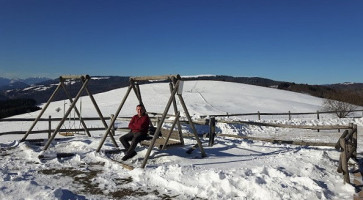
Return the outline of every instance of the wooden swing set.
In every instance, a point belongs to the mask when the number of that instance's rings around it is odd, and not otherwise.
[[[51,102],[60,89],[63,88],[64,91],[71,104],[67,110],[51,136],[45,145],[43,150],[46,150],[54,139],[57,134],[60,130],[62,126],[67,119],[73,108],[76,113],[87,135],[90,137],[91,135],[79,111],[76,106],[76,104],[79,99],[84,91],[86,91],[92,102],[106,130],[108,126],[92,94],[88,89],[87,85],[92,78],[88,75],[82,75],[78,76],[72,75],[67,75],[65,76],[60,76],[59,80],[59,84],[39,114],[21,140],[21,141],[25,141],[28,136],[32,131],[35,126],[48,107]],[[79,90],[74,99],[72,97],[68,91],[65,85],[65,81],[69,80],[81,80],[82,84],[81,88]],[[116,142],[112,134],[111,137],[112,141],[116,147],[118,147]]]
[[[150,143],[141,167],[144,168],[157,139],[158,139],[159,135],[158,133],[162,130],[162,126],[167,116],[167,114],[172,104],[173,104],[175,116],[175,119],[171,128],[164,143],[163,148],[167,145],[168,141],[173,130],[176,124],[178,125],[179,133],[179,138],[183,144],[183,137],[181,133],[181,129],[179,117],[180,117],[180,113],[178,110],[176,102],[176,96],[178,96],[180,104],[182,105],[185,114],[187,118],[197,142],[195,146],[199,147],[202,157],[205,157],[206,155],[198,135],[187,108],[182,95],[182,81],[180,75],[167,75],[165,76],[154,76],[132,77],[130,79],[130,85],[126,93],[108,127],[98,147],[97,152],[100,151],[108,135],[112,138],[111,130],[115,123],[116,119],[120,112],[132,89],[135,93],[136,97],[138,98],[139,104],[144,105],[142,100],[140,88],[138,82],[143,81],[169,81],[169,83],[171,94],[167,104],[161,117],[160,121],[157,125],[155,133]]]
[[[130,77],[130,84],[125,95],[122,100],[116,112],[109,125],[108,126],[93,96],[87,87],[88,84],[91,79],[89,75],[68,75],[59,77],[59,84],[39,114],[21,140],[23,143],[29,135],[46,110],[53,99],[62,87],[71,104],[65,113],[63,117],[48,140],[43,149],[44,151],[47,150],[50,145],[68,117],[73,109],[77,115],[87,135],[91,138],[91,135],[79,111],[76,106],[76,104],[84,91],[86,91],[92,102],[104,126],[106,131],[97,149],[99,153],[108,135],[117,149],[118,146],[111,131],[120,112],[132,89],[133,89],[140,104],[144,105],[142,99],[139,84],[140,81],[169,81],[169,85],[171,94],[167,104],[159,122],[156,128],[155,133],[150,143],[141,167],[144,168],[152,150],[159,136],[157,133],[162,132],[162,127],[172,103],[174,108],[175,118],[171,128],[168,133],[163,145],[163,148],[171,143],[169,140],[175,126],[178,125],[179,139],[181,144],[184,144],[184,142],[181,130],[180,119],[180,112],[178,109],[176,101],[176,96],[178,96],[180,104],[182,105],[184,112],[187,118],[197,142],[188,152],[188,153],[198,147],[199,147],[202,157],[206,157],[206,155],[196,130],[182,96],[182,81],[180,75],[151,76],[135,77]],[[72,98],[65,85],[66,80],[80,80],[83,84],[74,98]]]

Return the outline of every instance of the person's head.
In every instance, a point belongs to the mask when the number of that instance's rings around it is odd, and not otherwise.
[[[136,110],[139,117],[140,116],[144,115],[145,111],[145,109],[143,105],[140,104],[136,106]]]

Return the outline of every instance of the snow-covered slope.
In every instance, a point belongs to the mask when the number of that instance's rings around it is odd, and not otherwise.
[[[190,115],[197,118],[202,115],[246,113],[269,112],[314,112],[320,109],[322,103],[322,99],[308,95],[271,88],[235,83],[216,81],[185,81],[183,87],[183,98],[188,108]],[[151,84],[140,85],[141,95],[147,111],[152,112],[160,113],[164,112],[166,105],[170,97],[169,83],[155,83]],[[94,95],[94,97],[104,117],[108,117],[115,113],[126,93],[127,88],[120,88],[114,90]],[[60,101],[52,102],[43,115],[46,119],[48,116],[57,117],[62,117],[69,107],[70,101]],[[83,117],[94,117],[98,116],[95,108],[88,96],[84,96],[78,101],[77,106]],[[131,116],[135,114],[135,107],[138,103],[135,93],[131,91],[119,115],[119,116]],[[21,129],[23,131],[27,130],[31,123],[29,122],[21,122],[22,126],[14,126],[10,123],[0,123],[0,127],[3,130],[13,131]],[[16,116],[12,118],[23,117],[35,118],[40,112],[40,110],[35,112]],[[48,123],[38,123],[34,130],[43,130],[48,127]],[[69,117],[75,117],[76,113],[72,111]],[[182,117],[184,113],[180,104],[179,107]],[[172,107],[168,113],[173,113]],[[99,122],[97,126],[103,126]]]
[[[120,199],[124,198],[139,199],[159,199],[163,198],[180,199],[327,199],[352,199],[355,190],[351,185],[343,184],[342,175],[336,172],[339,154],[333,147],[305,147],[282,144],[283,145],[254,141],[217,137],[213,147],[207,147],[208,140],[201,138],[207,157],[202,159],[198,150],[186,155],[185,151],[196,143],[194,138],[185,138],[185,146],[171,148],[164,151],[154,148],[145,169],[137,168],[131,171],[124,169],[119,163],[109,160],[103,152],[95,153],[104,131],[98,131],[90,137],[83,135],[77,135],[73,138],[55,141],[45,153],[40,147],[25,142],[19,144],[14,140],[20,136],[0,136],[1,153],[0,168],[0,199]],[[234,83],[211,81],[186,81],[184,85],[183,97],[192,116],[196,119],[201,115],[265,112],[314,112],[320,109],[322,99],[302,94],[262,87]],[[316,141],[336,142],[340,134],[335,130],[331,132],[319,132],[256,126],[217,124],[218,132],[263,137],[285,138],[303,140],[308,139]],[[140,86],[143,100],[148,111],[162,113],[170,96],[169,85],[165,83],[155,83]],[[125,94],[127,88],[120,88],[94,96],[104,116],[114,114]],[[284,123],[305,124],[345,124],[353,122],[361,126],[363,122],[362,118],[341,120],[336,118],[326,119],[300,119],[289,121],[283,116],[272,120]],[[52,102],[43,117],[61,117],[70,104],[65,101]],[[77,105],[84,117],[96,117],[97,113],[88,97],[83,97]],[[0,122],[0,129],[4,131],[27,130],[31,122]],[[137,101],[132,91],[119,116],[130,116],[134,114]],[[147,151],[145,147],[137,147],[138,154],[128,162],[139,167]],[[56,152],[77,153],[72,158],[56,159]],[[39,111],[14,117],[26,117],[33,118],[38,115]],[[114,144],[108,139],[102,149],[112,149]],[[37,156],[42,153],[52,157],[48,160],[40,160]],[[47,122],[38,124],[35,130],[49,127]],[[103,126],[98,122],[86,122],[91,127]],[[197,126],[198,131],[208,131],[208,126]],[[115,154],[112,158],[120,159],[123,154]],[[116,138],[120,137],[125,132],[116,132]],[[363,141],[359,135],[359,146]]]
[[[322,103],[322,99],[308,95],[271,88],[235,83],[215,81],[185,81],[183,88],[183,96],[191,115],[204,115],[234,113],[267,112],[313,112],[319,110]],[[146,84],[140,86],[143,101],[148,111],[153,112],[163,112],[170,96],[169,84],[165,83],[156,83],[152,84]],[[127,88],[121,88],[98,94],[94,96],[101,110],[106,117],[115,113],[126,92]],[[138,102],[134,92],[131,92],[124,106],[120,115],[133,115]],[[97,116],[93,106],[88,97],[82,97],[82,108],[84,116]],[[64,109],[64,103],[70,104],[68,101],[59,101],[51,104],[44,115],[60,116],[64,115],[62,111],[58,113],[54,110],[58,107]],[[30,115],[35,116],[39,111]],[[29,117],[29,114],[24,115]]]

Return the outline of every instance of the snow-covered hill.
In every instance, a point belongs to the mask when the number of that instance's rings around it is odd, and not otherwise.
[[[183,88],[183,97],[191,114],[196,115],[222,114],[231,113],[247,113],[260,111],[263,112],[314,112],[321,109],[322,99],[308,95],[276,89],[243,84],[217,81],[185,81]],[[153,112],[163,112],[170,95],[169,85],[166,83],[155,83],[153,84],[140,85],[143,102],[148,111]],[[96,94],[94,96],[101,110],[105,116],[109,116],[115,112],[126,92],[127,88],[121,88],[102,93]],[[123,115],[133,115],[135,106],[138,102],[135,94],[131,92],[122,111]],[[97,115],[93,110],[93,105],[88,97],[82,97],[80,101],[82,101],[82,108],[86,116]],[[51,104],[45,115],[50,115],[61,116],[63,112],[56,113],[54,109],[58,107],[63,108],[65,103],[70,103],[67,101],[59,101]],[[33,113],[32,116],[34,116],[38,113]],[[27,113],[25,116],[29,116]]]
[[[41,148],[26,142],[18,144],[14,139],[19,139],[19,136],[0,136],[1,151],[0,172],[0,199],[119,199],[123,198],[140,199],[158,199],[162,198],[181,199],[199,198],[204,199],[353,199],[354,189],[351,185],[343,184],[342,175],[336,172],[340,153],[329,147],[305,147],[217,137],[214,147],[207,147],[208,141],[202,138],[207,157],[202,159],[198,150],[186,155],[185,151],[196,143],[193,138],[185,138],[185,146],[172,148],[165,150],[154,149],[145,169],[137,168],[131,171],[125,169],[119,164],[107,158],[103,150],[113,148],[112,142],[107,140],[100,154],[95,152],[104,133],[101,131],[93,133],[91,138],[81,134],[67,140],[58,135],[59,140],[54,142],[46,152],[41,152]],[[314,112],[320,109],[322,99],[303,94],[268,88],[235,83],[212,81],[185,81],[184,86],[183,97],[193,118],[203,115],[263,112]],[[217,132],[264,137],[283,137],[291,139],[307,139],[328,142],[336,142],[340,134],[335,130],[328,132],[323,132],[255,126],[218,124]],[[169,85],[165,83],[155,83],[140,86],[144,104],[149,112],[163,112],[170,96]],[[125,94],[127,88],[121,88],[94,95],[104,117],[114,114]],[[317,120],[314,116],[310,119],[295,119],[288,121],[286,116],[276,117],[267,120],[284,123],[305,124],[346,124],[353,122],[361,126],[363,122],[362,118],[340,120],[332,116]],[[69,104],[65,101],[52,102],[43,117],[61,117]],[[83,96],[78,105],[84,117],[98,116],[89,98]],[[20,130],[27,130],[31,122],[0,122],[0,129],[5,131]],[[130,116],[134,114],[137,101],[132,91],[119,116]],[[139,145],[137,155],[128,163],[139,167],[147,149]],[[76,157],[57,159],[55,155],[57,152],[76,153]],[[48,160],[39,160],[38,155],[44,153],[54,157]],[[13,117],[24,117],[35,118],[40,111]],[[40,123],[34,130],[48,128],[48,123]],[[209,129],[205,126],[197,126],[201,134]],[[86,122],[91,127],[103,125],[98,122]],[[116,132],[116,138],[120,137],[125,132]],[[120,159],[122,155],[115,154],[112,158]],[[363,140],[358,136],[359,144],[363,144]],[[45,137],[45,135],[39,135],[35,137]]]

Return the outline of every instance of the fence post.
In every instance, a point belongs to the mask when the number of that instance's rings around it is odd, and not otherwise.
[[[319,110],[318,112],[317,110],[317,119],[320,120]],[[320,129],[317,129],[317,132],[320,132]]]
[[[211,117],[209,121],[209,146],[213,146],[214,142],[215,132],[215,117]]]
[[[340,145],[342,149],[342,151],[340,157],[342,168],[342,170],[344,178],[344,182],[346,183],[350,183],[350,179],[348,167],[348,159],[350,158],[347,158],[347,147],[346,143],[345,138],[340,138]]]
[[[260,112],[259,110],[257,114],[258,116],[258,120],[261,120],[260,113]]]
[[[357,143],[357,137],[358,133],[357,133],[358,131],[357,124],[354,124],[353,127],[353,132],[354,130],[353,137],[353,143],[355,150],[353,154],[353,155],[356,160],[357,157],[357,148],[358,150]]]
[[[289,112],[289,120],[291,120],[291,112],[289,110],[288,114]]]
[[[51,126],[51,115],[49,115],[49,119],[48,126],[49,124],[48,128],[49,126],[48,131],[48,140],[51,136],[51,131],[52,133]]]
[[[156,127],[158,127],[160,122],[160,117],[157,117],[156,123]]]

